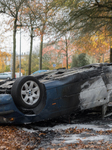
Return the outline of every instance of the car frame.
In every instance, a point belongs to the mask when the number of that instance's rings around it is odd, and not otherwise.
[[[61,69],[53,70],[43,73],[37,75],[25,76],[15,79],[8,80],[0,82],[0,123],[9,123],[18,124],[38,122],[47,120],[61,116],[65,115],[69,115],[75,112],[80,111],[89,110],[93,110],[101,108],[102,116],[103,118],[111,114],[107,114],[107,109],[112,101],[112,64],[93,64],[78,68],[66,69]]]

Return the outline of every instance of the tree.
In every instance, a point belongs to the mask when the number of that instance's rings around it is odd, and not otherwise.
[[[51,61],[52,57],[52,54],[48,52],[47,51],[44,55],[43,53],[43,69],[48,70],[53,69],[52,65],[53,67],[53,65]],[[44,50],[44,49],[43,48],[43,50]]]
[[[108,53],[110,44],[110,40],[108,36],[109,35],[106,35],[105,31],[101,30],[103,31],[99,33],[98,31],[95,35],[89,36],[89,34],[87,34],[83,37],[81,37],[77,40],[74,43],[77,48],[76,53],[80,54],[81,53],[87,53],[87,54],[95,57],[99,63],[104,61],[100,58],[102,57],[102,59],[105,54],[105,57]]]
[[[62,54],[61,51],[60,51],[57,49],[56,48],[54,45],[48,45],[50,46],[46,46],[43,50],[43,65],[44,69],[54,69],[53,66],[54,63],[56,66],[55,68],[62,68],[63,66]]]
[[[20,1],[16,0],[12,0],[8,1],[10,0],[7,0],[3,1],[5,0],[0,0],[0,8],[3,8],[4,13],[13,18],[14,19],[13,26],[13,71],[12,76],[14,79],[15,75],[15,64],[16,66],[15,62],[16,56],[15,58],[16,54],[16,36],[17,28],[18,24],[17,26],[18,17],[20,9],[24,2],[28,1],[26,0],[18,0]]]
[[[62,55],[64,55],[66,57],[66,69],[68,69],[68,63],[69,55],[71,55],[70,50],[71,50],[70,46],[72,45],[73,41],[72,42],[73,38],[73,37],[71,33],[68,33],[64,35],[63,36],[59,41],[55,42],[56,49],[60,51]],[[64,51],[64,54],[63,53]]]
[[[31,73],[31,67],[32,55],[33,43],[34,33],[34,29],[36,22],[35,24],[36,21],[34,16],[30,8],[29,9],[29,4],[28,7],[24,8],[22,12],[22,16],[21,21],[22,23],[21,24],[25,31],[28,27],[28,29],[30,34],[30,51],[29,56],[28,71],[28,75],[32,74]]]
[[[75,35],[77,32],[77,36],[81,36],[85,34],[86,33],[90,33],[88,34],[93,35],[95,32],[100,31],[102,32],[102,29],[105,28],[105,32],[108,33],[106,32],[110,33],[107,35],[110,36],[110,40],[112,36],[112,22],[111,24],[112,17],[111,12],[112,14],[112,1],[108,0],[90,0],[86,1],[82,0],[70,0],[72,1],[67,0],[57,1],[59,0],[54,0],[53,4],[57,2],[57,7],[61,7],[63,11],[63,22],[61,19],[57,21],[57,25],[60,30],[60,31],[65,32],[71,30],[75,30]],[[110,62],[112,62],[112,48],[110,48]],[[69,15],[66,15],[67,14]]]
[[[58,7],[64,7],[63,12],[66,12],[64,16],[63,14],[63,22],[62,20],[59,22],[57,23],[60,23],[62,28],[67,25],[67,29],[65,30],[77,29],[81,29],[79,30],[84,32],[82,33],[88,32],[92,33],[91,32],[100,30],[102,26],[103,27],[107,27],[106,28],[109,32],[112,27],[111,22],[112,1],[108,0],[90,0],[86,1],[82,0],[70,0],[72,1],[66,0],[67,1],[63,0],[61,2],[58,0],[54,0],[53,4],[54,3],[58,3],[57,6]],[[66,16],[66,13],[68,13],[68,16]],[[62,21],[62,24],[61,22]]]
[[[48,33],[49,32],[48,28],[50,25],[49,21],[51,17],[52,16],[53,16],[52,6],[51,8],[50,3],[54,0],[47,1],[49,0],[42,0],[40,1],[36,1],[32,2],[35,3],[35,8],[33,4],[33,8],[32,5],[29,6],[31,10],[34,15],[36,21],[35,24],[35,30],[34,30],[37,36],[40,36],[40,51],[39,58],[40,56],[39,67],[40,71],[42,68],[42,61],[43,45],[44,35]]]
[[[95,62],[95,59],[91,56],[90,56],[85,53],[82,53],[78,55],[74,54],[72,58],[71,68],[72,66],[72,68],[75,67],[79,67],[87,65]]]
[[[32,73],[38,70],[39,68],[39,57],[36,51],[34,51],[33,53],[32,51],[32,56],[31,67],[32,65],[31,69],[31,73]],[[28,68],[25,66],[28,66],[29,55],[25,54],[23,58],[22,57],[21,67],[23,75],[28,75],[29,73]]]

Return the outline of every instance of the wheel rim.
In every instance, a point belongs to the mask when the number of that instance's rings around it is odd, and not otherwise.
[[[24,83],[21,89],[21,96],[24,103],[30,105],[31,106],[38,102],[38,101],[40,97],[40,89],[37,83],[33,81],[28,81]]]

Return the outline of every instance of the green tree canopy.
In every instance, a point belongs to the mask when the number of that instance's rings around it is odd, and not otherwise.
[[[76,35],[76,38],[83,36],[87,33],[90,35],[92,35],[96,33],[97,31],[101,33],[101,32],[105,30],[105,32],[110,38],[110,58],[110,62],[112,62],[112,1],[110,0],[70,0],[72,1],[67,0],[63,0],[59,1],[60,0],[54,0],[53,6],[55,7],[54,5],[57,1],[57,5],[56,5],[59,11],[62,15],[61,14],[62,19],[59,17],[57,17],[56,25],[54,25],[58,28],[59,32],[63,33],[72,30],[74,30],[74,35]],[[61,8],[61,12],[60,10]]]
[[[58,2],[57,3],[57,7],[62,7],[63,15],[62,14],[63,19],[58,21],[58,28],[59,26],[61,30],[63,29],[66,31],[73,29],[80,31],[80,33],[84,33],[89,32],[93,34],[93,31],[96,31],[101,30],[102,27],[106,27],[104,28],[109,31],[111,35],[112,23],[111,24],[112,16],[112,1],[110,0],[74,0],[68,1],[70,0],[65,0],[57,1],[59,0],[54,0],[54,3]]]
[[[72,60],[71,68],[75,67],[79,67],[83,66],[94,63],[96,62],[94,58],[90,56],[85,53],[80,53],[82,54],[76,55],[77,54],[73,55]]]

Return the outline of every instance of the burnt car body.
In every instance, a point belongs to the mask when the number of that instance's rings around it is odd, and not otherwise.
[[[105,117],[110,114],[106,114],[109,104],[112,100],[112,64],[94,64],[86,66],[79,68],[54,70],[40,74],[32,76],[24,76],[17,79],[13,79],[0,82],[0,123],[13,123],[17,124],[30,123],[48,120],[56,117],[70,114],[77,111],[92,109],[100,107],[102,108],[102,116]]]

